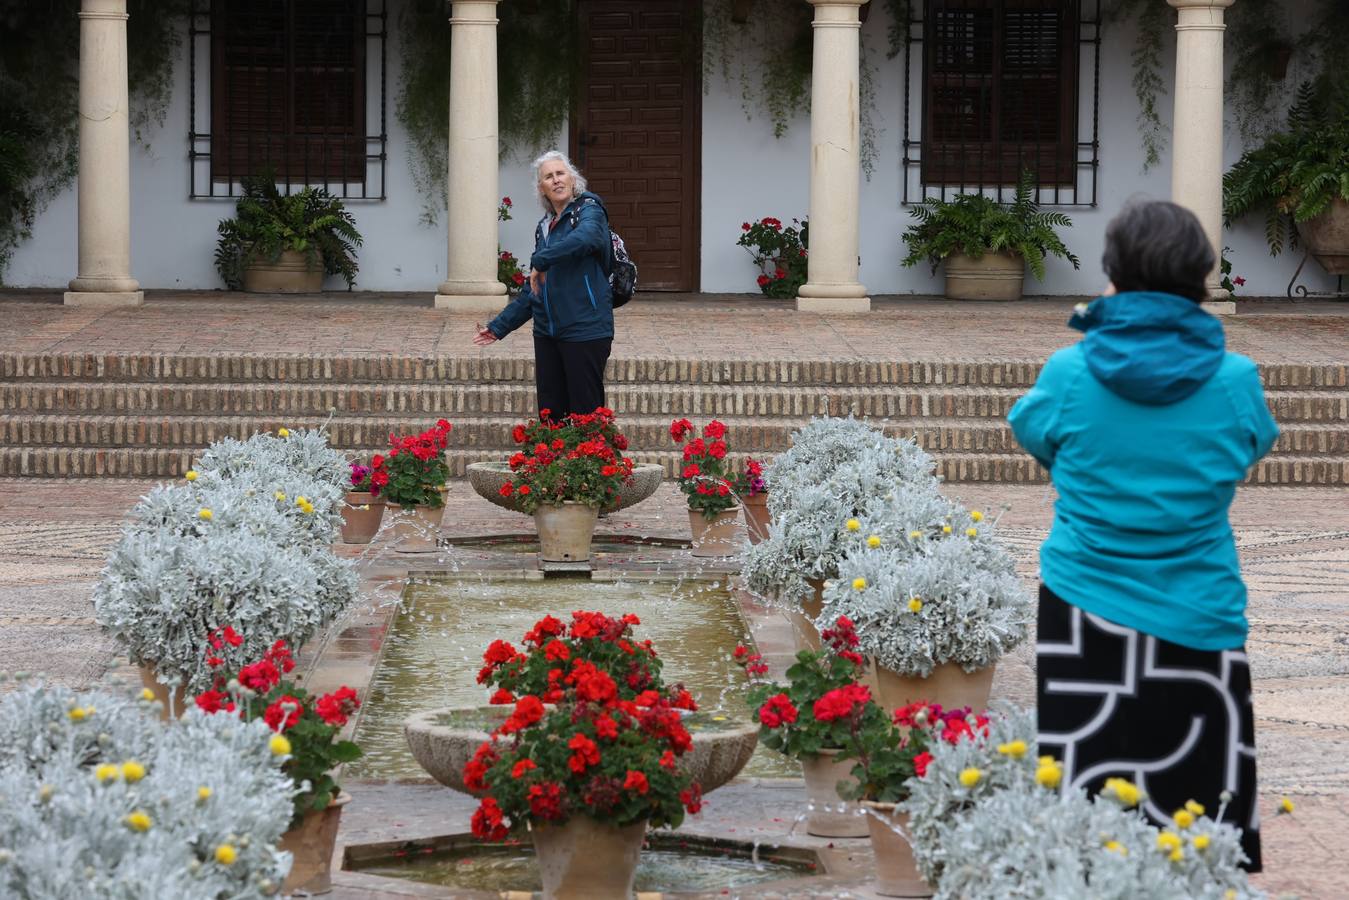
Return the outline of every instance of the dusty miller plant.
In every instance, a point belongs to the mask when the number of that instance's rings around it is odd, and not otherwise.
[[[65,898],[192,897],[258,898],[276,893],[290,867],[290,856],[275,847],[290,818],[293,786],[269,744],[272,733],[263,722],[244,724],[229,716],[209,717],[195,710],[176,723],[161,722],[156,703],[103,693],[76,694],[63,688],[32,683],[0,700],[0,896],[52,900]]]
[[[894,491],[898,485],[937,491],[932,459],[911,440],[893,438],[857,419],[817,418],[793,436],[793,448],[775,458],[764,473],[769,484],[768,507],[772,521],[768,538],[744,551],[742,573],[751,589],[763,595],[776,594],[788,601],[810,595],[809,579],[832,579],[849,544],[845,523],[863,511],[868,501]]]
[[[1102,900],[1257,897],[1237,863],[1243,858],[1237,829],[1200,813],[1187,828],[1156,829],[1139,811],[1102,794],[1092,798],[1082,789],[1059,790],[1060,767],[1055,760],[1037,755],[1034,714],[1008,706],[993,712],[986,732],[976,727],[973,736],[953,743],[934,742],[924,777],[909,779],[910,797],[899,807],[910,814],[909,834],[920,869],[939,897],[973,900],[1089,897]]]
[[[826,583],[821,621],[833,621],[842,614],[854,622],[860,641],[859,651],[876,659],[877,664],[906,676],[928,677],[936,666],[950,661],[969,671],[989,666],[1025,640],[1035,615],[1035,603],[1015,573],[1013,560],[994,535],[994,522],[930,491],[898,489],[870,500],[857,518],[857,530],[848,532],[837,578]]]
[[[102,573],[93,597],[98,622],[123,642],[133,662],[154,666],[165,684],[183,684],[194,694],[210,686],[212,672],[206,657],[213,654],[234,668],[259,657],[278,639],[300,645],[342,612],[357,596],[357,579],[351,564],[335,556],[330,548],[340,521],[344,459],[327,447],[321,431],[281,438],[263,437],[214,444],[203,456],[195,481],[156,487],[138,502]],[[228,625],[245,637],[242,643],[213,647],[211,636]]]

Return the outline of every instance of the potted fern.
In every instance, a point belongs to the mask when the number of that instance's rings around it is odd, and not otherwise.
[[[902,264],[909,268],[926,258],[934,273],[944,260],[946,267],[946,295],[947,299],[1013,300],[1020,299],[1026,266],[1040,280],[1044,279],[1046,256],[1063,257],[1078,269],[1080,260],[1068,250],[1054,229],[1071,227],[1071,221],[1064,213],[1040,211],[1031,177],[1026,172],[1018,184],[1012,204],[1003,204],[981,194],[960,194],[950,201],[931,197],[914,206],[910,214],[916,221],[902,236],[910,251]]]
[[[1295,248],[1300,237],[1329,274],[1349,275],[1349,110],[1331,111],[1326,104],[1319,103],[1310,84],[1303,84],[1289,113],[1287,130],[1270,136],[1263,144],[1247,151],[1224,176],[1224,215],[1227,224],[1257,211],[1266,215],[1266,237],[1272,255],[1278,255],[1286,244]]]
[[[321,188],[307,187],[293,194],[281,195],[270,173],[244,178],[235,218],[222,220],[218,225],[219,239],[215,255],[216,268],[229,290],[276,293],[312,293],[321,290],[324,275],[342,275],[351,290],[357,270],[353,247],[363,242],[353,219],[340,200]]]

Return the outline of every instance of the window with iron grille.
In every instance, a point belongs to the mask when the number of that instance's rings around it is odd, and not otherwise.
[[[911,3],[906,34],[904,169],[904,202],[974,190],[1010,194],[1023,172],[1030,172],[1044,202],[1065,205],[1094,205],[1098,145],[1099,3],[1095,0],[929,0]]]
[[[382,200],[386,136],[384,125],[384,12],[382,0],[198,0],[191,25],[192,129],[190,140],[193,173],[192,196],[235,196],[240,178],[271,170],[283,186],[320,185],[345,198]],[[197,90],[198,68],[210,74],[206,91]],[[210,115],[204,129],[197,120],[203,112]]]

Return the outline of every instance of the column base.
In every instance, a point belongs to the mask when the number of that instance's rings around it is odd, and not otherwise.
[[[64,306],[103,308],[130,307],[142,306],[144,302],[144,291],[68,291],[64,293]]]
[[[1235,302],[1227,299],[1213,299],[1203,301],[1201,307],[1204,311],[1216,316],[1227,315],[1234,315],[1237,311]]]
[[[498,313],[502,311],[510,298],[503,294],[490,295],[486,294],[446,294],[437,292],[434,299],[434,308],[439,309],[467,312],[485,312]]]
[[[871,302],[869,296],[847,297],[834,297],[804,296],[799,293],[796,302],[796,310],[800,312],[857,314],[870,312]]]

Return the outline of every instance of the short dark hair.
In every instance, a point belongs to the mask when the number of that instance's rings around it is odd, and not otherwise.
[[[1128,205],[1110,221],[1106,229],[1103,268],[1118,291],[1154,291],[1180,295],[1198,303],[1207,297],[1205,278],[1213,269],[1216,261],[1213,248],[1197,217],[1189,210],[1171,202],[1147,201]]]

